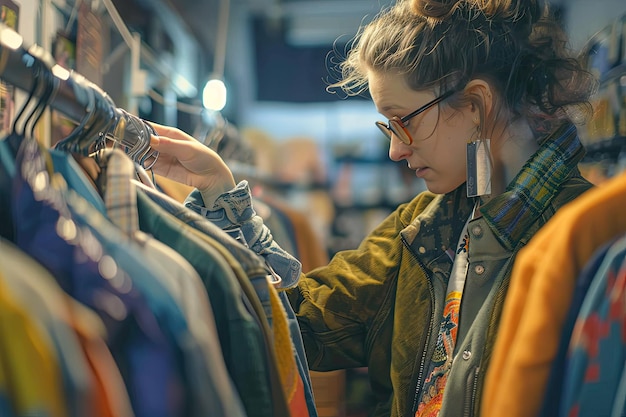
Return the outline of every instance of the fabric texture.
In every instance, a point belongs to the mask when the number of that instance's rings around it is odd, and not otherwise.
[[[217,226],[223,226],[227,231],[238,230],[239,226],[215,220],[222,219],[219,208],[218,213],[209,211],[200,205],[201,201],[191,195],[186,207],[145,189],[147,195],[167,211],[186,224],[209,236],[213,237],[231,253],[241,265],[249,279],[252,283],[271,324],[277,319],[282,321],[286,318],[292,345],[285,343],[277,346],[278,362],[291,362],[288,356],[290,351],[294,355],[306,401],[309,417],[317,417],[317,412],[305,353],[299,327],[292,308],[284,292],[284,287],[289,287],[295,285],[290,281],[293,277],[283,280],[282,275],[273,269],[291,274],[300,268],[299,263],[289,254],[277,250],[278,246],[273,240],[269,241],[272,249],[268,251],[262,250],[259,256],[249,247],[245,235],[242,241],[236,241],[226,234]],[[267,275],[278,276],[279,283],[272,286],[278,288],[278,294],[283,308],[272,307],[269,295],[275,288],[268,288]],[[252,199],[241,195],[237,189],[236,194],[244,201],[252,204]],[[256,220],[254,228],[245,228],[249,232],[263,223]],[[268,231],[263,235],[270,239],[274,238]],[[287,397],[293,388],[285,387]],[[280,262],[269,265],[270,260],[275,261],[280,258]],[[255,213],[254,210],[245,210],[249,214]],[[267,259],[267,253],[273,254]],[[259,243],[255,248],[261,247]],[[204,213],[205,217],[199,213]]]

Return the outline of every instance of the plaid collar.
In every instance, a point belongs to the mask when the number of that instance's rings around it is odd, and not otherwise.
[[[571,124],[565,124],[542,142],[539,149],[525,165],[515,178],[509,185],[504,193],[495,197],[487,202],[480,208],[481,212],[503,244],[511,250],[515,248],[561,188],[562,184],[576,171],[578,162],[583,158],[585,151],[578,137],[576,127]]]

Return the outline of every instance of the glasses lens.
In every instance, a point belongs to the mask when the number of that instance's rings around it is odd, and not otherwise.
[[[412,139],[405,127],[399,119],[392,119],[389,121],[389,125],[394,134],[404,143],[409,145],[412,143]]]
[[[383,122],[378,121],[374,123],[376,124],[376,125],[383,134],[390,140],[391,138],[391,133],[392,133],[387,125]]]

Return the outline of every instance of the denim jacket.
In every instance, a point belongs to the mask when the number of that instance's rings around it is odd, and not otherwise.
[[[414,416],[425,374],[435,345],[453,259],[450,254],[475,203],[474,199],[467,198],[464,185],[445,195],[422,193],[390,214],[356,249],[338,252],[328,265],[300,276],[295,289],[292,285],[298,262],[278,247],[250,205],[248,185],[244,180],[235,190],[220,197],[211,209],[204,209],[204,215],[220,219],[222,227],[241,226],[246,239],[250,238],[255,251],[265,252],[272,262],[281,259],[274,268],[280,274],[287,273],[290,300],[298,317],[310,369],[320,371],[356,367],[368,367],[371,386],[377,401],[375,416]],[[576,165],[585,154],[573,125],[565,125],[551,137],[547,138],[501,195],[481,200],[479,216],[470,222],[469,267],[462,300],[455,355],[445,390],[440,417],[478,416],[480,408],[480,397],[515,256],[534,234],[559,208],[590,188],[591,184],[581,177]],[[188,202],[201,207],[197,191]]]

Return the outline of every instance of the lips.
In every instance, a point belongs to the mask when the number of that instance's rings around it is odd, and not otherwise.
[[[410,162],[407,161],[407,165],[409,169],[415,171],[416,176],[420,177],[421,172],[422,173],[426,173],[424,172],[429,169],[427,166],[420,166],[416,167],[412,166]]]
[[[420,168],[414,168],[415,172],[415,175],[419,178],[423,177],[427,172],[429,168],[427,167],[422,167]]]

